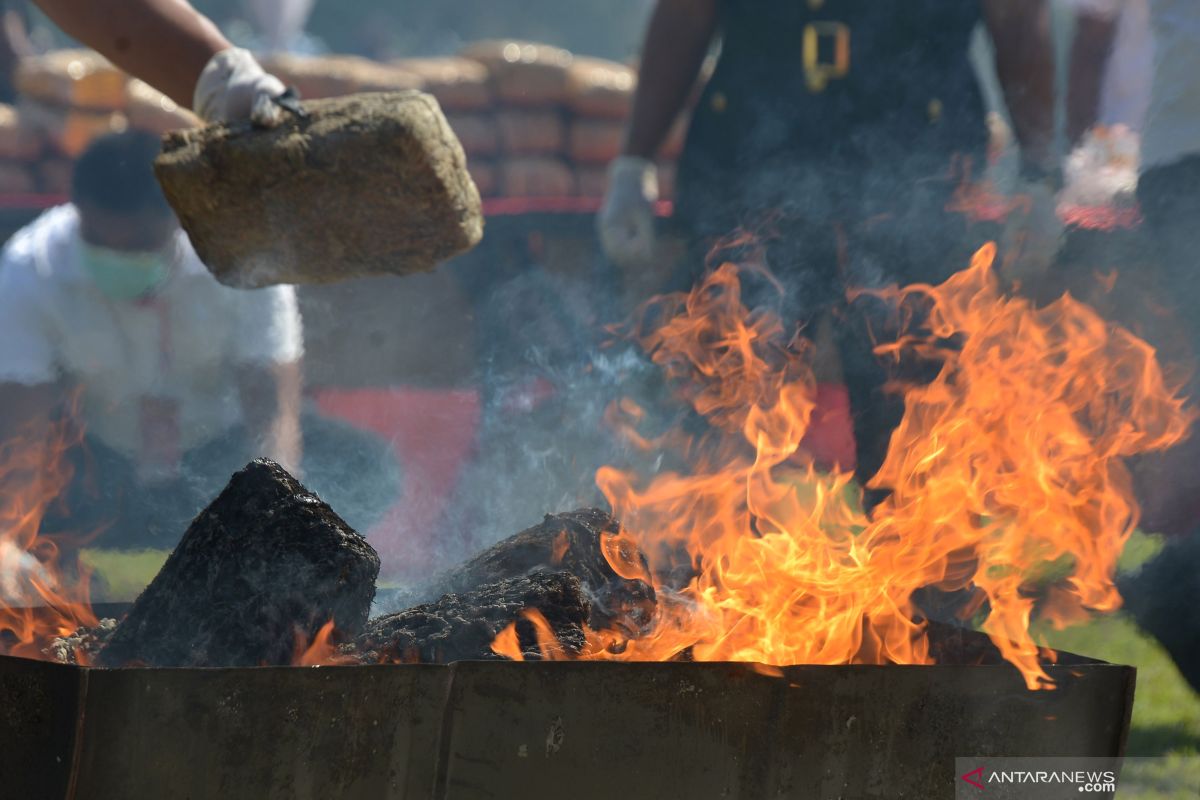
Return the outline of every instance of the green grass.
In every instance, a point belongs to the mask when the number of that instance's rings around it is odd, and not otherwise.
[[[1149,761],[1129,763],[1123,776],[1124,786],[1117,794],[1118,800],[1195,800],[1200,794],[1200,699],[1178,672],[1169,656],[1153,638],[1142,632],[1128,616],[1120,613],[1075,628],[1049,632],[1044,638],[1051,647],[1120,664],[1132,665],[1138,669],[1133,715],[1126,755],[1133,757],[1156,757]],[[1155,537],[1138,534],[1128,543],[1121,562],[1122,571],[1135,569],[1157,552],[1162,543]]]

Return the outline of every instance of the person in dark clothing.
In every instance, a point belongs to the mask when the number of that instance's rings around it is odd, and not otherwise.
[[[651,207],[658,194],[652,159],[689,94],[712,43],[719,37],[721,54],[694,113],[679,169],[676,212],[696,250],[679,282],[693,283],[710,243],[739,229],[754,230],[766,219],[774,233],[765,240],[767,263],[787,289],[777,306],[786,319],[833,335],[817,347],[837,350],[854,422],[858,474],[865,484],[882,463],[889,437],[903,411],[899,398],[885,394],[885,384],[903,375],[883,366],[872,352],[876,337],[887,334],[887,309],[872,301],[846,303],[847,288],[940,281],[967,265],[971,253],[995,231],[970,231],[968,218],[945,210],[966,178],[983,170],[988,136],[985,101],[968,56],[975,28],[984,23],[995,41],[996,65],[1021,147],[1026,193],[1048,199],[1054,195],[1053,131],[1054,71],[1047,9],[1044,0],[917,1],[901,3],[837,0],[753,2],[746,0],[660,0],[652,17],[643,52],[637,94],[622,156],[610,166],[609,192],[597,223],[606,254],[626,268],[649,260],[654,237]],[[1013,226],[1036,222],[1033,214],[1015,214]],[[1039,215],[1053,204],[1045,201],[1026,205]]]

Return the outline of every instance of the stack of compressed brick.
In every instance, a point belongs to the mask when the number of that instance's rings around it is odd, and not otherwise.
[[[264,66],[307,99],[334,97],[358,92],[421,89],[436,97],[467,153],[470,170],[483,197],[600,197],[604,193],[606,164],[618,154],[637,76],[628,65],[573,54],[558,47],[528,42],[500,40],[471,43],[458,56],[401,59],[383,63],[355,56],[264,56]],[[130,127],[162,133],[199,124],[195,116],[143,82],[131,79],[93,51],[61,50],[23,60],[16,81],[21,97],[15,106],[0,105],[0,193],[67,192],[72,162],[96,135]],[[673,171],[670,162],[678,155],[685,125],[679,122],[664,149],[661,179],[664,196],[670,193]]]

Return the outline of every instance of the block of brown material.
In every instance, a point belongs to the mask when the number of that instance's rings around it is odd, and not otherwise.
[[[303,99],[317,99],[346,96],[353,93],[422,89],[423,82],[419,76],[398,66],[376,62],[359,56],[343,55],[317,56],[310,57],[281,54],[265,59],[264,68],[276,75],[287,85],[295,88]]]
[[[37,180],[29,165],[19,160],[0,160],[0,194],[22,194],[35,192],[37,188]]]
[[[275,463],[260,458],[233,476],[225,489],[195,520],[153,581],[137,599],[100,654],[102,663],[109,666],[140,663],[152,666],[241,666],[291,664],[298,642],[308,642],[331,619],[339,632],[353,637],[363,630],[374,595],[380,560],[371,546],[324,503]]]
[[[534,608],[549,624],[557,641],[566,651],[578,653],[584,643],[584,626],[589,616],[590,604],[584,587],[576,576],[563,572],[536,571],[473,588],[468,592],[446,594],[436,601],[371,620],[356,645],[365,662],[444,663],[465,660],[497,660],[503,658],[492,650],[492,643],[505,628],[515,623],[519,649],[530,661],[541,656],[533,625],[521,613]]]
[[[126,112],[130,126],[136,129],[161,134],[180,129],[199,127],[204,123],[196,115],[189,110],[180,106],[161,92],[142,81],[134,79],[129,83],[129,104]]]
[[[12,105],[0,104],[0,158],[24,160],[33,160],[42,152],[43,144],[40,135]]]
[[[281,126],[264,131],[246,124],[212,126],[167,135],[155,172],[200,258],[223,284],[252,289],[279,283],[326,283],[359,276],[430,271],[443,261],[474,246],[481,239],[483,224],[479,194],[467,171],[464,152],[434,98],[421,92],[370,93],[305,102],[306,118],[287,113]]]
[[[496,122],[504,152],[513,155],[558,155],[564,151],[566,143],[566,126],[562,114],[556,109],[506,109],[497,113]]]
[[[494,115],[482,113],[460,113],[447,113],[447,119],[462,145],[465,152],[469,158],[480,156],[488,157],[496,155],[500,150],[500,137]]]
[[[18,110],[25,123],[33,129],[57,152],[70,158],[74,158],[81,154],[94,139],[107,133],[123,131],[128,127],[128,119],[122,111],[97,111],[48,105],[30,98],[23,98]]]
[[[53,51],[40,55],[23,58],[18,64],[15,85],[21,95],[52,105],[97,111],[118,111],[126,108],[128,76],[94,51],[81,49]]]
[[[583,164],[576,166],[575,171],[576,188],[578,196],[592,198],[602,198],[607,192],[607,167],[599,164]]]
[[[625,130],[624,122],[616,120],[581,118],[573,119],[570,128],[567,151],[568,155],[573,161],[581,163],[601,163],[606,164],[620,154]]]
[[[459,54],[463,57],[479,62],[489,70],[495,95],[506,104],[523,107],[545,107],[563,105],[568,99],[568,69],[573,59],[570,52],[554,46],[518,40],[486,40],[469,45]]]
[[[619,523],[603,510],[592,508],[545,516],[541,523],[505,539],[434,581],[435,591],[466,592],[482,585],[525,575],[537,570],[564,571],[580,579],[592,602],[588,622],[593,629],[599,630],[619,626],[635,637],[649,623],[656,604],[655,592],[649,582],[650,571],[645,557],[634,545],[631,538],[623,535]],[[619,572],[614,569],[606,552],[620,564]]]
[[[627,65],[603,59],[576,56],[568,69],[568,108],[582,116],[624,120],[631,114],[633,97],[636,84],[636,72]]]
[[[575,179],[571,170],[563,160],[554,157],[536,156],[526,156],[506,159],[500,163],[500,187],[502,195],[510,197],[563,197],[575,194]]]
[[[489,72],[486,66],[476,61],[460,57],[398,59],[390,63],[417,76],[423,81],[423,89],[436,97],[446,111],[480,111],[489,109],[493,103]]]

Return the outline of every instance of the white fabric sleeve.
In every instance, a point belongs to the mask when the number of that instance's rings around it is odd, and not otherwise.
[[[37,273],[29,263],[13,258],[6,252],[0,263],[0,382],[12,382],[28,385],[35,385],[53,382],[59,376],[54,344],[44,312],[45,288]]]
[[[257,290],[236,290],[240,296],[236,341],[234,345],[234,359],[241,364],[277,364],[297,361],[303,354],[302,324],[294,288],[289,286],[276,286]]]
[[[1113,19],[1119,15],[1126,0],[1060,0],[1058,1],[1073,11],[1107,19]]]

